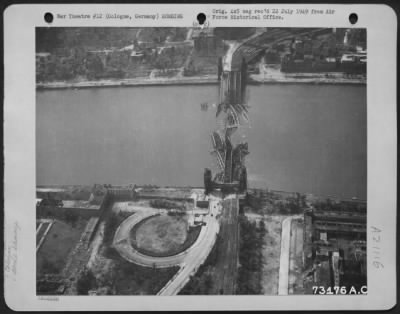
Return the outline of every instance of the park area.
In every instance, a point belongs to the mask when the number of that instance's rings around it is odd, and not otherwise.
[[[186,215],[157,215],[145,219],[134,227],[130,232],[131,242],[132,246],[141,253],[146,255],[158,257],[171,256],[179,253],[190,247],[196,240],[200,232],[201,227],[189,227],[187,217]]]
[[[43,243],[37,253],[37,275],[48,274],[59,274],[65,266],[67,258],[70,253],[78,242],[85,227],[84,223],[78,224],[74,227],[64,222],[56,220],[51,227],[45,238]]]

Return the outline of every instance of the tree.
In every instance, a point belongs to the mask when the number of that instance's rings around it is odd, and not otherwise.
[[[84,269],[80,274],[77,283],[77,289],[78,295],[87,295],[89,290],[90,290],[94,287],[96,283],[96,279],[92,272],[88,269]]]
[[[64,218],[66,222],[72,225],[75,225],[79,218],[79,216],[75,213],[70,211],[66,211],[64,215]]]
[[[104,235],[104,241],[107,242],[111,240],[113,236],[114,232],[118,225],[119,221],[117,216],[113,213],[112,213],[106,222],[105,226]]]
[[[265,224],[264,220],[260,220],[259,225],[260,233],[263,235],[265,235],[266,231]]]
[[[223,71],[223,68],[222,57],[218,57],[218,72],[217,74],[218,80],[221,80],[221,76]]]
[[[205,275],[204,283],[206,290],[206,292],[209,292],[213,285],[213,280],[211,274],[210,275],[209,273]]]
[[[55,264],[46,258],[45,257],[42,263],[42,269],[43,269],[45,273],[52,274],[57,273],[59,270]]]
[[[211,183],[212,178],[212,174],[210,169],[206,168],[204,172],[204,178],[205,194],[207,195],[211,192],[212,188],[212,181]]]

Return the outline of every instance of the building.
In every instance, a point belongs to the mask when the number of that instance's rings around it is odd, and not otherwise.
[[[209,209],[209,198],[207,195],[198,193],[192,193],[191,198],[193,199],[194,207],[195,208]]]
[[[37,204],[37,214],[41,216],[55,216],[69,214],[73,214],[86,217],[100,216],[105,207],[107,198],[108,198],[107,191],[102,185],[95,184],[93,187],[87,186],[72,186],[50,187],[38,187],[36,192],[38,199],[42,199]]]
[[[119,200],[128,200],[133,199],[136,197],[135,186],[133,185],[123,185],[119,186],[111,185],[106,185],[107,190],[109,195],[113,197],[114,199]]]
[[[366,283],[366,204],[362,201],[330,201],[325,203],[320,207],[304,211],[303,245],[303,256],[304,268],[314,275],[312,281],[305,285],[307,290],[311,293],[312,286],[323,286],[326,288],[330,286],[345,286],[354,285],[361,286]]]
[[[204,219],[204,215],[202,214],[193,214],[188,217],[188,223],[187,228],[195,227],[199,226],[203,226],[201,225],[205,224]]]
[[[130,54],[130,60],[134,62],[139,62],[143,60],[145,56],[144,52],[142,51],[131,50],[133,51]]]

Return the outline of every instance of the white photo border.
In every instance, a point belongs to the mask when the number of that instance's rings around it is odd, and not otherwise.
[[[396,68],[397,18],[393,9],[385,5],[290,4],[119,4],[77,4],[63,5],[59,4],[27,5],[11,5],[4,11],[4,63],[5,67],[4,86],[4,156],[5,160],[4,177],[4,224],[5,228],[4,257],[5,299],[8,306],[15,310],[168,310],[377,310],[389,309],[396,304],[396,199],[397,160],[396,109]],[[179,296],[170,297],[150,296],[60,296],[54,298],[42,298],[36,295],[35,232],[35,207],[36,169],[35,136],[35,27],[48,27],[43,18],[45,12],[56,14],[91,14],[105,12],[125,14],[172,13],[183,13],[183,19],[165,20],[131,20],[55,19],[50,27],[88,27],[92,26],[129,27],[191,27],[196,24],[196,16],[200,11],[210,17],[213,9],[254,8],[285,8],[334,9],[336,14],[317,16],[288,16],[283,20],[210,20],[209,27],[319,27],[366,28],[368,51],[367,78],[367,213],[368,295],[325,296],[307,295],[273,296]],[[355,11],[359,18],[356,25],[351,25],[347,16]]]

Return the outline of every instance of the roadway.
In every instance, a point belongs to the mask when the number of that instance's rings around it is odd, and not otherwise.
[[[148,217],[155,216],[161,212],[158,210],[148,208],[147,210],[139,211],[125,219],[118,228],[113,239],[113,247],[119,252],[122,257],[131,262],[142,266],[153,267],[169,267],[181,264],[183,262],[186,251],[174,256],[162,257],[154,257],[145,255],[135,250],[131,244],[130,235],[130,230],[137,224]],[[200,238],[202,232],[200,232],[199,237]]]
[[[216,218],[220,208],[218,198],[213,198],[210,203],[210,212],[204,219],[205,224],[202,228],[198,237],[194,244],[186,250],[176,255],[164,257],[154,257],[145,255],[135,250],[130,241],[130,230],[138,223],[146,218],[159,214],[161,210],[156,210],[150,208],[139,210],[134,214],[123,221],[116,231],[113,241],[113,245],[123,258],[131,262],[142,266],[162,268],[176,266],[182,267],[177,273],[158,294],[161,295],[174,295],[178,293],[188,281],[191,275],[195,273],[201,265],[206,259],[215,243],[217,235],[219,231],[219,224]],[[161,212],[167,212],[162,209]]]
[[[230,42],[232,41],[226,41],[229,47],[223,59],[223,70],[226,71],[231,71],[232,59],[234,53],[240,45],[241,44],[236,41]]]
[[[296,219],[292,220],[291,229],[291,234],[289,268],[289,294],[297,294],[302,291],[303,287],[303,282],[302,278],[303,266],[302,259],[303,261],[303,220]]]
[[[194,245],[189,249],[190,251],[184,257],[183,264],[180,270],[172,280],[170,280],[167,284],[158,294],[159,295],[169,296],[178,294],[179,292],[189,280],[191,275],[197,272],[198,268],[203,264],[210,252],[215,243],[217,234],[219,230],[219,225],[216,219],[212,218],[211,216],[207,216],[205,220],[207,225],[206,226],[207,231],[204,237],[201,241],[196,241]]]
[[[260,33],[256,32],[255,34],[251,35],[251,36],[238,41],[225,41],[228,45],[229,47],[223,59],[223,70],[226,71],[232,71],[233,61],[234,55],[238,48],[243,45],[247,42],[261,35],[263,33]],[[241,60],[238,61],[241,62]]]
[[[291,246],[290,248],[291,234],[291,223],[293,219],[300,218],[302,216],[291,216],[284,219],[282,223],[281,242],[280,266],[279,272],[279,276],[278,295],[288,295],[289,289],[289,276],[290,256],[290,252]]]
[[[39,224],[36,230],[36,240],[37,244],[36,248],[36,252],[38,252],[38,251],[42,245],[47,235],[51,228],[54,223],[54,220],[50,219],[40,219],[39,222]],[[43,234],[42,232],[43,230]]]

